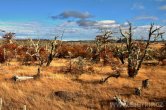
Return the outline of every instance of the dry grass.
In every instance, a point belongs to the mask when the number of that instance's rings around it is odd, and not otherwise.
[[[108,72],[113,72],[109,66],[103,67],[97,64],[93,65],[95,70],[95,73],[85,73],[80,76],[78,80],[73,80],[73,76],[70,74],[59,73],[57,69],[67,65],[67,60],[63,59],[55,59],[50,67],[41,67],[41,78],[36,80],[32,80],[19,82],[15,82],[11,80],[13,75],[29,76],[36,75],[38,67],[34,66],[21,66],[16,62],[12,61],[10,66],[1,65],[0,70],[0,80],[1,84],[0,89],[0,95],[3,99],[3,110],[17,110],[22,109],[23,105],[27,105],[28,110],[67,110],[65,109],[72,110],[85,110],[94,109],[98,110],[105,109],[109,109],[110,107],[109,102],[113,101],[113,97],[118,94],[121,98],[131,102],[139,103],[143,103],[152,101],[157,100],[166,100],[166,82],[165,80],[166,76],[165,71],[166,73],[166,66],[143,66],[138,75],[135,79],[128,78],[127,74],[123,66],[124,70],[120,78],[116,79],[117,78],[110,78],[105,84],[93,83],[100,80],[106,76]],[[141,81],[147,78],[150,79],[150,85],[148,89],[143,90],[142,95],[138,96],[133,95],[134,87],[141,87]],[[60,98],[53,93],[57,91],[66,91],[74,95],[70,97],[74,100],[67,100]]]
[[[67,59],[54,59],[49,67],[41,67],[41,75],[40,79],[35,79],[37,80],[32,79],[27,81],[17,82],[13,81],[12,78],[14,75],[25,76],[32,76],[36,74],[38,67],[36,66],[20,66],[20,63],[14,60],[7,66],[4,64],[0,64],[0,96],[3,100],[3,110],[21,110],[23,107],[23,105],[26,105],[28,110],[107,110],[118,109],[116,108],[111,108],[110,103],[114,102],[113,96],[117,95],[128,102],[139,103],[143,104],[148,102],[152,104],[157,102],[155,101],[166,101],[166,66],[153,66],[143,65],[139,72],[138,76],[133,79],[128,77],[127,72],[127,65],[120,65],[123,70],[119,78],[110,78],[106,83],[102,84],[98,83],[101,79],[106,77],[108,75],[113,71],[110,66],[103,66],[100,64],[93,64],[89,61],[89,65],[93,67],[94,72],[86,72],[79,76],[76,81],[74,75],[66,73],[61,72],[61,69],[65,67],[69,64]],[[149,88],[143,90],[141,96],[134,95],[134,88],[141,87],[142,80],[149,79],[150,83]],[[58,96],[54,93],[60,91],[64,91],[63,92],[62,96]],[[160,48],[162,44],[155,44],[155,48]],[[149,109],[147,108],[130,108],[131,110],[136,109]],[[150,110],[155,108],[149,108]],[[154,48],[151,44],[150,46]]]

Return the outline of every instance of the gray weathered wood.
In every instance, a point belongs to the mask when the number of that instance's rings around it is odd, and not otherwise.
[[[23,110],[28,110],[25,108],[27,108],[25,104],[23,107]]]
[[[148,88],[149,84],[149,79],[146,79],[142,81],[142,88]]]
[[[16,75],[12,78],[16,81],[21,81],[25,80],[34,79],[34,77],[28,76],[18,76]]]
[[[127,107],[127,102],[123,101],[122,102],[122,98],[121,100],[118,96],[115,96],[114,98],[119,108],[120,107]]]
[[[135,88],[135,92],[134,90],[135,95],[136,95],[140,96],[141,94],[141,88]]]

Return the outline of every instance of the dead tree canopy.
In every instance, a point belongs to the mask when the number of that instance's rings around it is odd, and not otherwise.
[[[95,39],[97,41],[108,42],[109,40],[107,39],[109,38],[102,35],[97,35]]]
[[[6,32],[8,33],[5,33],[2,37],[6,39],[13,39],[11,38],[15,37],[15,33],[10,32]]]
[[[49,66],[51,63],[56,54],[56,49],[62,44],[59,44],[57,40],[51,42],[50,52],[48,56],[48,60],[46,66]],[[61,42],[62,42],[62,41],[61,40]]]
[[[113,33],[114,32],[110,31],[105,30],[104,32],[102,31],[103,34],[101,35],[97,35],[95,39],[95,40],[100,42],[104,44],[108,42],[110,42],[110,38],[111,38]]]
[[[138,72],[141,67],[143,61],[147,53],[148,48],[150,44],[150,42],[152,38],[153,37],[157,38],[158,37],[162,36],[162,34],[164,33],[160,32],[161,26],[160,27],[156,26],[153,24],[151,24],[148,32],[148,38],[144,44],[146,45],[143,48],[141,44],[140,46],[140,42],[136,42],[134,39],[133,27],[131,23],[129,21],[128,26],[129,24],[127,31],[124,32],[120,27],[120,32],[123,37],[127,39],[126,45],[128,54],[128,73],[129,77],[135,77],[138,73]]]
[[[9,32],[5,32],[5,34],[1,37],[5,39],[6,43],[13,43],[12,40],[15,36],[15,33]]]

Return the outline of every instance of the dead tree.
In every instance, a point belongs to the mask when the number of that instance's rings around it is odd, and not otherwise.
[[[99,55],[100,61],[103,60],[103,64],[105,65],[107,61],[107,45],[110,41],[110,39],[112,36],[113,32],[109,30],[101,30],[102,35],[97,35],[95,39],[97,49],[96,54]],[[101,58],[101,54],[102,56],[104,58]]]
[[[50,53],[49,53],[47,62],[46,66],[49,66],[51,63],[53,59],[56,55],[56,52],[57,48],[61,48],[62,46],[62,42],[63,44],[62,39],[62,38],[64,34],[64,29],[61,36],[55,36],[55,37],[53,41],[51,41],[51,46]],[[58,37],[60,37],[60,40],[57,40]]]
[[[127,52],[125,46],[124,48],[123,42],[121,42],[122,44],[119,46],[115,46],[113,50],[114,56],[115,57],[119,59],[122,64],[126,63],[125,62],[125,58],[127,57]]]
[[[78,73],[82,74],[84,71],[84,66],[85,64],[82,57],[78,56],[80,57],[77,57],[76,61],[74,61],[75,66],[76,64],[76,68],[78,71]]]
[[[69,51],[68,50],[69,58],[69,62],[68,66],[64,72],[67,73],[71,73],[75,75],[76,76],[76,80],[82,73],[83,75],[84,69],[85,64],[83,58],[80,56],[76,58],[72,59],[73,54]]]
[[[127,32],[126,30],[125,34],[120,27],[120,32],[123,37],[127,39],[126,45],[128,54],[128,73],[129,77],[135,77],[138,73],[138,72],[141,67],[143,61],[146,55],[150,42],[151,38],[155,36],[156,37],[158,37],[162,35],[162,34],[164,34],[159,32],[162,27],[158,27],[154,28],[154,24],[151,24],[148,34],[148,38],[145,44],[145,46],[142,50],[141,45],[138,44],[140,43],[133,40],[133,28],[131,23],[129,21],[129,27]]]
[[[29,60],[33,61],[33,60],[38,62],[38,65],[41,66],[45,63],[47,62],[47,60],[48,52],[45,48],[41,47],[41,43],[39,39],[37,42],[34,42],[31,38],[29,41],[29,45],[30,45],[26,52],[27,58],[29,57],[30,59]],[[26,57],[25,58],[26,60]]]
[[[71,72],[72,68],[72,58],[73,54],[69,51],[68,50],[69,58],[69,69],[68,67],[67,72]]]
[[[48,56],[48,60],[46,66],[49,66],[51,63],[56,53],[55,52],[55,48],[56,50],[58,45],[56,41],[52,41],[51,43],[51,47],[50,52]]]
[[[13,43],[12,39],[15,37],[15,33],[9,32],[5,32],[4,30],[5,34],[1,37],[5,39],[5,43],[13,44],[11,43]]]
[[[26,54],[30,59],[30,60],[34,60],[33,59],[35,56],[36,60],[40,62],[39,65],[42,65],[42,63],[39,52],[40,48],[39,43],[40,45],[40,41],[39,39],[36,43],[31,39],[30,38],[29,43],[30,47],[27,49]],[[32,51],[33,51],[33,52],[32,53]]]

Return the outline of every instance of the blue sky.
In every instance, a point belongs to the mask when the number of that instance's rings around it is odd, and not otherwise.
[[[146,32],[148,28],[150,23],[154,22],[157,26],[166,26],[166,0],[0,0],[0,29],[15,32],[17,38],[47,38],[52,39],[55,35],[59,35],[65,30],[63,40],[78,40],[93,39],[99,32],[98,30],[102,28],[113,29],[113,30],[119,28],[119,26],[126,25],[126,20],[131,22],[138,28],[134,31],[136,37],[139,36],[141,37],[146,35]],[[165,27],[163,27],[162,31],[165,31],[166,29]]]

